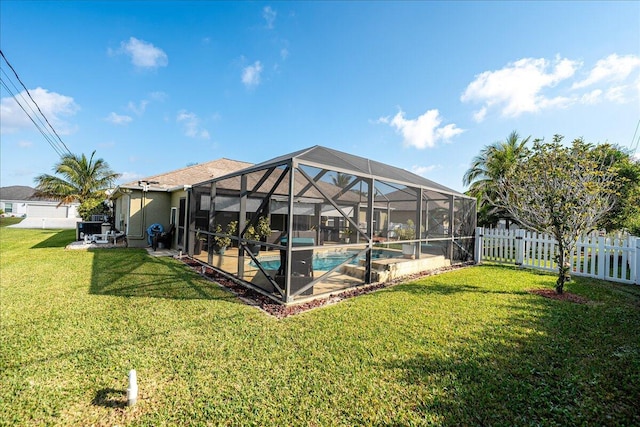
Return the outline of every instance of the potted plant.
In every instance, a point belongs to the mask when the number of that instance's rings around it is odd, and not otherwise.
[[[224,233],[220,224],[217,224],[215,228],[215,233],[222,234],[222,236],[219,235],[213,236],[214,252],[221,255],[225,253],[226,248],[231,245],[231,236],[235,234],[237,230],[237,221],[233,221],[228,224]]]
[[[270,222],[268,218],[264,216],[259,218],[257,223],[255,227],[251,225],[248,228],[245,234],[245,238],[250,240],[259,241],[267,237],[271,234]],[[259,253],[260,248],[260,244],[254,244],[250,249],[253,254],[256,255]]]
[[[344,229],[343,234],[343,239],[344,243],[349,244],[350,242],[350,237],[353,233],[353,230],[350,228],[352,227],[348,227]]]

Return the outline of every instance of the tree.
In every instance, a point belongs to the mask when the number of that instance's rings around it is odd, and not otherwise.
[[[334,185],[341,188],[345,188],[351,182],[352,176],[346,173],[342,173],[338,172],[337,174],[331,177]]]
[[[96,210],[103,210],[103,203],[106,198],[106,190],[111,187],[120,175],[111,170],[107,162],[102,159],[94,159],[95,151],[93,151],[89,159],[84,154],[80,156],[69,153],[63,156],[53,169],[56,175],[43,174],[36,177],[36,195],[50,198],[59,201],[59,205],[80,202],[79,212],[86,221]]]
[[[501,208],[498,193],[496,189],[499,181],[504,177],[506,173],[528,155],[528,150],[526,146],[530,138],[521,139],[515,130],[503,141],[499,141],[483,148],[479,154],[473,159],[470,167],[466,172],[463,178],[463,185],[470,185],[467,194],[478,199],[478,226],[494,225],[501,219],[512,220],[508,212]]]
[[[613,207],[598,223],[598,228],[609,231],[625,229],[635,235],[640,235],[640,161],[634,160],[626,149],[610,144],[600,144],[592,150],[592,154],[596,160],[611,164],[616,174],[615,185],[615,202]]]
[[[553,235],[558,243],[558,251],[556,258],[558,269],[558,278],[555,288],[557,293],[561,294],[569,274],[570,256],[580,235],[593,229],[597,223],[613,206],[616,174],[614,170],[604,161],[595,157],[591,146],[580,139],[575,139],[570,147],[561,146],[562,136],[555,135],[551,144],[536,140],[529,156],[516,167],[511,169],[499,182],[497,192],[504,207],[520,224],[532,230]]]

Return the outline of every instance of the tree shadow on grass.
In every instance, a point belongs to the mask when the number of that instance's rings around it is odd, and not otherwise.
[[[94,257],[93,261],[90,293],[98,295],[109,295],[127,297],[137,297],[179,299],[227,300],[231,302],[238,302],[236,297],[231,293],[224,290],[217,284],[203,279],[178,260],[167,257],[151,257],[142,249],[97,249],[91,251]]]
[[[513,290],[492,290],[482,286],[470,285],[466,283],[452,283],[430,282],[426,284],[413,282],[396,285],[390,288],[388,292],[402,292],[417,295],[427,295],[431,294],[444,295],[449,295],[467,293],[471,292],[475,293],[494,294],[527,294],[523,291]]]
[[[520,298],[510,305],[507,316],[491,316],[492,307],[487,305],[482,326],[472,337],[451,341],[442,348],[426,347],[402,359],[389,359],[382,367],[396,373],[399,384],[421,396],[414,409],[420,416],[437,418],[444,425],[639,425],[640,413],[636,400],[640,387],[632,380],[640,363],[640,347],[633,345],[634,333],[619,334],[617,322],[610,319],[616,316],[624,319],[638,331],[639,313],[630,311],[621,316],[618,303],[595,308],[568,302],[552,302],[542,298]],[[614,357],[619,346],[627,349],[633,347],[634,351],[617,352],[624,356]]]
[[[49,230],[42,230],[43,235],[51,234],[51,236],[40,242],[31,247],[31,249],[56,248],[63,248],[75,240],[75,230],[63,230],[59,231]]]

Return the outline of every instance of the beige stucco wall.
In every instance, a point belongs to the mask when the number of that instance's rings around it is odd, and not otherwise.
[[[146,229],[152,224],[157,223],[161,224],[166,231],[170,227],[171,208],[179,209],[180,198],[187,198],[187,192],[182,190],[170,193],[150,191],[144,193],[140,190],[133,189],[130,193],[120,194],[114,201],[115,226],[120,230],[127,230],[127,237],[130,247],[145,247],[148,245]],[[175,232],[172,247],[176,248],[177,236],[178,232]]]
[[[126,194],[120,197],[116,203],[116,223],[117,225],[122,215],[127,226],[127,238],[130,247],[144,247],[148,246],[146,229],[152,224],[157,223],[162,224],[165,229],[169,227],[169,223],[171,202],[171,197],[170,193],[149,191],[145,193],[138,190],[133,190],[130,194]],[[128,218],[126,214],[127,204],[129,209]]]

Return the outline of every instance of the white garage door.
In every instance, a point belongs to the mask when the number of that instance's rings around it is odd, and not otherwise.
[[[32,218],[67,218],[67,211],[68,207],[62,206],[58,208],[54,205],[33,205],[29,204],[27,207],[27,217]]]

